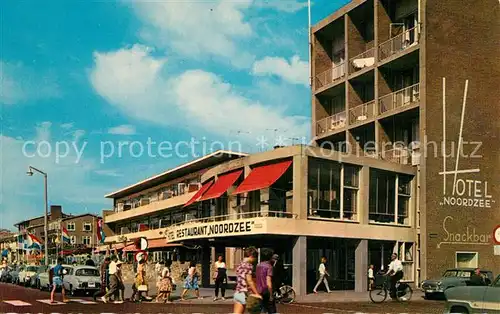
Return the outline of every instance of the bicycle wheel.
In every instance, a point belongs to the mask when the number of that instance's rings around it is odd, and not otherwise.
[[[397,296],[397,300],[401,302],[408,301],[411,299],[413,291],[411,287],[407,284],[401,284],[398,289]]]
[[[281,303],[285,304],[289,304],[294,302],[295,300],[296,294],[294,290],[291,286],[285,285],[281,287],[280,286],[279,292],[281,296],[279,300],[280,300]]]
[[[388,293],[387,289],[384,288],[386,287],[377,287],[369,292],[369,294],[370,300],[374,303],[381,303],[385,301],[387,297]]]

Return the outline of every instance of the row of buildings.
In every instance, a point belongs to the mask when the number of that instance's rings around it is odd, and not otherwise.
[[[493,228],[500,224],[500,213],[497,203],[500,197],[500,88],[500,6],[497,0],[476,1],[444,0],[355,0],[312,27],[312,146],[279,147],[271,151],[250,155],[231,152],[217,152],[107,195],[113,200],[114,210],[103,217],[114,235],[107,237],[108,243],[119,249],[134,251],[132,240],[141,237],[149,238],[152,259],[197,260],[202,264],[204,284],[210,281],[210,265],[216,254],[223,254],[232,269],[241,258],[241,247],[273,247],[290,267],[290,281],[299,294],[310,292],[316,278],[316,271],[321,255],[328,258],[332,283],[338,289],[366,290],[367,284],[366,270],[371,263],[378,269],[386,267],[393,252],[397,253],[404,266],[404,280],[417,285],[424,279],[438,276],[448,267],[483,267],[497,272],[500,268],[500,257],[494,254]]]
[[[236,152],[218,151],[107,195],[113,202],[113,209],[102,214],[107,228],[106,244],[100,250],[115,249],[131,256],[137,250],[133,240],[143,237],[148,239],[150,260],[167,260],[180,263],[191,260],[200,262],[203,286],[210,283],[210,266],[218,254],[224,255],[229,268],[234,268],[241,259],[241,249],[249,246],[274,248],[289,267],[289,281],[300,295],[312,291],[320,256],[327,256],[332,282],[337,289],[365,291],[367,287],[367,268],[372,263],[376,269],[386,268],[392,253],[397,253],[404,266],[404,280],[417,285],[424,279],[438,276],[448,267],[482,267],[497,272],[500,268],[500,257],[494,254],[493,228],[500,224],[500,213],[497,203],[500,197],[500,61],[500,6],[497,0],[472,1],[450,0],[354,0],[311,28],[312,46],[312,124],[313,144],[284,147],[252,155]]]

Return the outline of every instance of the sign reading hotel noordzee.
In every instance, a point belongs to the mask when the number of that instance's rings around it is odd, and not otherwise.
[[[190,226],[183,225],[177,228],[173,228],[173,230],[169,230],[166,235],[167,241],[176,241],[186,239],[190,239],[225,236],[240,235],[251,234],[255,232],[255,229],[261,228],[261,225],[252,220],[247,220],[245,221],[234,221],[218,222],[194,224]]]

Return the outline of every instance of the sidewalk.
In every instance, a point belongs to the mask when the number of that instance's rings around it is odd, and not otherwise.
[[[305,303],[334,303],[357,302],[370,302],[369,296],[369,292],[339,291],[333,291],[327,295],[327,293],[309,294],[305,296],[297,296],[296,302]],[[202,303],[213,303],[214,293],[214,288],[200,288],[200,296],[204,298],[201,300],[196,299],[193,291],[190,291],[187,297],[188,301],[185,302]],[[172,293],[171,297],[173,301],[178,301],[183,290],[181,286],[177,286],[177,290]],[[226,292],[226,299],[224,302],[220,300],[216,302],[232,303],[232,298],[235,291],[229,288]],[[424,294],[419,290],[415,290],[413,293],[412,300],[421,300]],[[130,298],[132,291],[132,284],[125,284],[125,298]],[[156,296],[157,291],[155,286],[150,285],[150,290],[149,295],[153,297]]]

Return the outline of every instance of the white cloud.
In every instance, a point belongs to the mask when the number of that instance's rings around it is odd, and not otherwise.
[[[289,0],[255,0],[255,4],[257,7],[274,9],[276,10],[285,12],[290,13],[294,13],[302,9],[307,7],[307,1],[299,2],[301,1]]]
[[[109,134],[120,135],[132,135],[136,134],[136,130],[135,126],[131,125],[120,125],[115,127],[109,128],[108,132]]]
[[[0,227],[12,228],[13,223],[17,222],[27,217],[42,215],[43,211],[43,181],[41,176],[35,175],[31,177],[24,175],[29,165],[30,165],[48,173],[48,188],[49,204],[61,204],[66,212],[75,213],[75,211],[81,210],[84,206],[105,207],[108,203],[102,194],[110,188],[99,182],[89,182],[87,173],[96,169],[97,163],[83,157],[78,165],[75,164],[76,154],[70,151],[67,157],[56,163],[54,155],[47,158],[32,155],[35,150],[32,146],[27,147],[27,154],[22,153],[25,140],[15,138],[0,134],[0,207],[1,211],[0,220]],[[50,136],[50,127],[49,123],[43,123],[38,129],[37,137],[28,140],[40,141],[47,140],[54,146],[55,142]],[[80,208],[66,206],[68,202],[81,204]]]
[[[121,177],[124,175],[118,171],[113,169],[107,169],[109,170],[102,169],[104,170],[95,170],[94,172],[99,175],[113,177]]]
[[[64,123],[60,125],[61,128],[67,130],[68,130],[74,127],[74,123]]]
[[[253,32],[251,25],[244,19],[244,13],[252,4],[252,0],[227,1],[219,0],[217,1],[139,1],[133,2],[131,6],[144,24],[139,35],[150,44],[158,47],[174,49],[178,54],[199,59],[207,59],[215,56],[224,60],[229,60],[235,66],[240,68],[251,66],[254,56],[237,48],[237,41],[252,36]]]
[[[246,139],[255,142],[255,137],[261,135],[267,128],[277,128],[281,130],[288,130],[288,135],[299,136],[305,136],[309,134],[308,118],[287,116],[283,108],[276,104],[269,106],[249,99],[234,90],[231,85],[225,82],[219,77],[212,73],[200,70],[187,71],[178,76],[166,78],[160,74],[160,69],[166,62],[162,59],[154,58],[146,47],[135,46],[131,48],[108,53],[95,53],[95,65],[90,74],[90,78],[95,90],[113,105],[126,113],[131,117],[165,126],[173,123],[177,126],[184,127],[193,133],[213,134],[222,137],[228,137],[230,130],[243,130],[251,133]]]
[[[33,100],[56,98],[61,96],[60,90],[54,79],[51,75],[47,74],[42,75],[25,66],[21,63],[11,63],[0,60],[0,103],[11,105],[27,102]]]
[[[290,62],[283,58],[277,57],[265,57],[264,59],[256,61],[253,66],[252,73],[259,76],[271,75],[275,75],[292,84],[302,84],[307,86],[309,83],[309,67],[308,62],[303,61],[296,55],[291,58]]]

